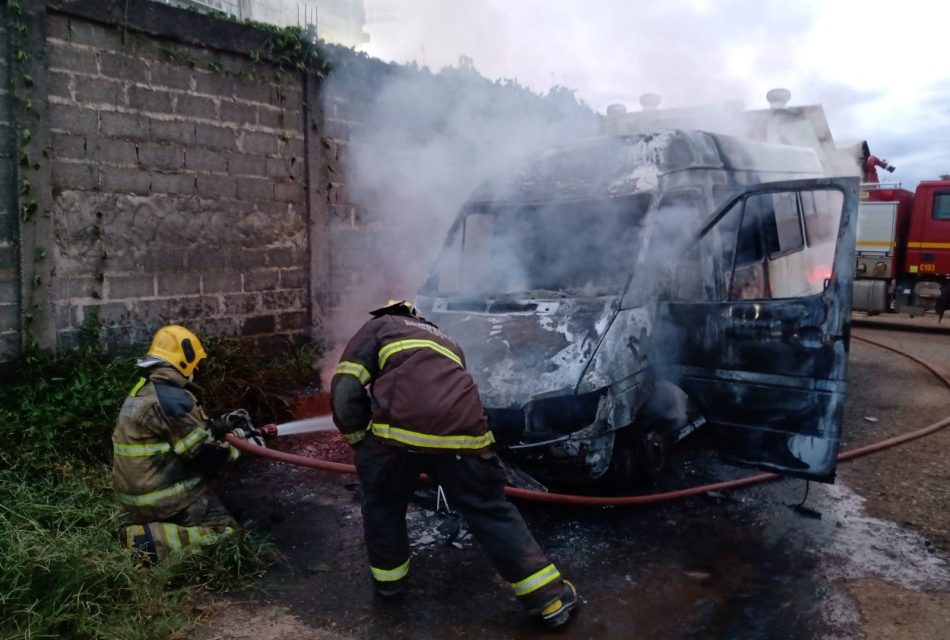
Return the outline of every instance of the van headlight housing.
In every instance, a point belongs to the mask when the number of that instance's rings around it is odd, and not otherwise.
[[[592,393],[549,397],[532,400],[525,407],[525,417],[526,433],[533,439],[547,435],[562,435],[572,433],[589,426],[596,420],[599,404],[606,391],[605,389]]]

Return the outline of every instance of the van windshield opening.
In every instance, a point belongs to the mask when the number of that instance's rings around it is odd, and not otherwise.
[[[435,286],[439,295],[469,297],[516,295],[527,297],[582,297],[615,294],[621,292],[632,272],[638,250],[644,217],[651,201],[651,195],[644,193],[617,198],[513,206],[500,204],[476,208],[467,213],[454,230],[437,266]]]

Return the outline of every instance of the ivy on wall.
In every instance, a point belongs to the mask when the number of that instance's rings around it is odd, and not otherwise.
[[[41,125],[34,101],[34,89],[35,81],[29,71],[32,58],[27,41],[29,34],[28,20],[21,0],[9,0],[7,4],[9,33],[11,38],[11,82],[14,89],[14,110],[15,114],[18,175],[17,194],[19,220],[21,229],[31,221],[38,212],[39,207],[34,190],[34,184],[30,176],[41,168],[41,156],[35,152],[34,131]],[[32,329],[40,309],[36,293],[44,283],[40,270],[36,269],[31,277],[23,299],[22,329],[27,351],[37,350],[38,345]],[[22,261],[32,260],[33,264],[43,264],[47,259],[47,250],[41,246],[35,246],[32,256],[23,256]]]
[[[330,60],[325,56],[321,55],[317,47],[318,41],[312,32],[296,26],[282,27],[250,19],[242,19],[228,13],[192,5],[189,10],[222,20],[255,28],[259,31],[269,35],[263,46],[247,54],[253,62],[268,62],[277,65],[282,72],[290,71],[309,72],[322,79],[330,70]],[[276,80],[283,79],[279,71]]]

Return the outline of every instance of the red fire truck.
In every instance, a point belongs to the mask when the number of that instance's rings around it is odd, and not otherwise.
[[[938,180],[921,182],[914,192],[889,184],[862,184],[858,218],[853,310],[874,313],[893,311],[915,315],[936,308],[941,297],[950,296],[950,174]]]

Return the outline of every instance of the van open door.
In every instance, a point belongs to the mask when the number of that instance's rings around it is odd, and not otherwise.
[[[826,481],[834,479],[845,396],[859,180],[843,178],[777,182],[748,187],[705,222],[695,243],[686,252],[673,280],[692,276],[692,282],[674,282],[659,309],[658,346],[672,375],[700,408],[712,427],[717,448],[733,461],[798,476]]]

